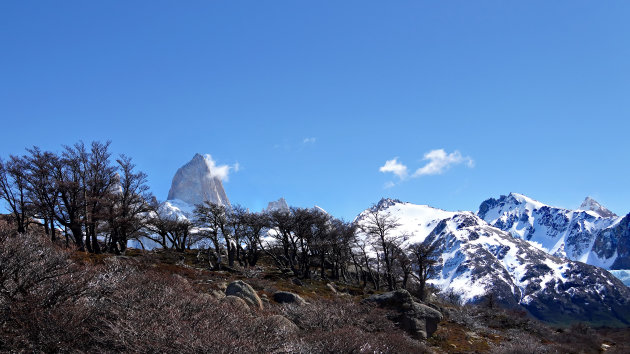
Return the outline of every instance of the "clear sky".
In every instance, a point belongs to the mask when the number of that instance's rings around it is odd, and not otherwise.
[[[451,210],[476,210],[483,200],[515,191],[556,206],[577,207],[588,194],[620,215],[630,212],[628,177],[630,170],[630,1],[160,1],[144,1],[0,1],[0,155],[19,154],[33,144],[52,151],[81,140],[112,140],[112,151],[130,155],[149,176],[152,190],[160,200],[166,198],[174,172],[197,152],[211,154],[217,164],[231,167],[225,187],[230,200],[255,210],[282,196],[292,205],[307,207],[317,204],[337,216],[349,219],[384,196]]]

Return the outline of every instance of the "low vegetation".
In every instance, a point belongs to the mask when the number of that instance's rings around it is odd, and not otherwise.
[[[292,352],[301,353],[346,352],[387,353],[458,352],[536,353],[571,352],[626,352],[630,349],[624,338],[630,333],[626,330],[594,329],[581,325],[562,329],[552,328],[529,318],[522,312],[502,310],[485,305],[463,307],[443,299],[432,300],[445,316],[436,333],[426,341],[414,340],[391,321],[392,313],[361,301],[367,294],[360,288],[341,282],[330,284],[321,279],[298,280],[277,270],[266,257],[254,268],[214,270],[198,260],[195,251],[179,252],[164,250],[151,251],[131,250],[124,256],[90,254],[52,241],[43,234],[35,232],[17,233],[0,221],[0,351],[25,352],[93,352],[112,351],[135,352]],[[222,300],[226,284],[238,278],[247,281],[263,299],[264,307],[260,310]],[[302,306],[275,303],[271,294],[279,290],[291,291],[302,296],[308,303]]]

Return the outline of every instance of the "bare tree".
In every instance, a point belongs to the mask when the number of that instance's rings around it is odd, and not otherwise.
[[[428,243],[417,243],[411,245],[409,248],[413,263],[416,269],[420,290],[420,297],[422,301],[426,300],[427,291],[426,284],[434,266],[437,262],[437,249],[438,243],[426,244]]]
[[[401,288],[406,289],[410,275],[412,274],[412,261],[406,251],[402,247],[394,246],[393,249],[393,257],[395,265],[396,272],[396,279],[401,278]]]
[[[193,225],[190,221],[172,216],[166,216],[160,213],[158,202],[151,204],[151,212],[144,226],[148,230],[147,237],[160,245],[163,249],[173,249],[182,253],[189,245],[188,241]]]
[[[29,204],[27,197],[27,180],[25,176],[25,162],[17,156],[11,156],[7,162],[0,161],[0,198],[6,202],[17,225],[17,232],[22,233],[26,232],[27,228],[31,221],[31,215],[33,211]]]
[[[251,267],[255,266],[260,256],[261,250],[259,247],[264,230],[268,228],[270,222],[267,213],[256,213],[248,212],[243,215],[245,227],[245,235],[244,242],[246,246],[245,253],[246,264]]]
[[[227,217],[226,208],[222,205],[221,205],[207,201],[202,204],[196,206],[194,210],[195,224],[200,228],[199,232],[199,236],[209,239],[214,247],[217,259],[217,263],[215,266],[218,270],[221,266],[222,260],[221,261],[222,246],[220,241],[220,237],[224,237],[227,229]]]
[[[373,205],[368,211],[360,227],[372,243],[376,250],[382,252],[382,256],[385,268],[385,275],[389,290],[392,291],[395,287],[395,281],[393,273],[393,263],[392,254],[394,246],[398,244],[399,236],[392,234],[399,226],[398,220],[390,214],[379,209],[377,205]]]
[[[108,220],[110,232],[110,241],[108,246],[109,252],[121,253],[126,250],[127,241],[131,238],[140,236],[144,221],[143,219],[151,209],[149,203],[153,197],[149,191],[147,183],[147,175],[143,172],[139,171],[135,171],[135,164],[132,163],[131,158],[122,154],[117,161],[120,173],[117,177],[112,189],[112,202],[108,204],[109,206]]]
[[[53,241],[56,239],[56,234],[55,211],[59,201],[59,191],[53,174],[54,168],[58,163],[58,156],[51,152],[47,151],[42,151],[35,145],[32,149],[27,149],[29,155],[25,156],[27,173],[25,175],[28,181],[29,198],[35,210],[35,214],[43,220],[45,231]]]
[[[246,237],[245,235],[247,231],[246,216],[248,212],[245,208],[236,204],[231,206],[230,210],[226,212],[227,222],[227,226],[226,230],[230,240],[226,240],[226,244],[230,246],[228,250],[228,262],[232,267],[235,258],[238,261],[240,266],[246,265],[243,259],[244,253],[242,246],[242,242]]]
[[[56,189],[59,193],[59,200],[56,206],[55,217],[58,223],[71,231],[75,243],[81,251],[85,250],[85,244],[83,240],[83,223],[85,212],[85,205],[84,201],[85,195],[82,183],[82,168],[79,152],[67,146],[61,157],[52,162],[52,171]]]
[[[298,273],[296,268],[297,258],[297,239],[293,232],[293,226],[294,220],[292,211],[280,210],[273,210],[269,213],[270,227],[273,231],[269,234],[279,243],[282,250],[282,255],[276,256],[269,252],[267,253],[272,256],[281,269],[289,268],[296,276]]]
[[[103,143],[95,141],[91,143],[89,152],[82,142],[75,144],[72,152],[79,160],[82,166],[81,171],[82,184],[84,196],[83,198],[84,206],[84,218],[86,234],[86,245],[89,251],[96,253],[100,253],[101,251],[97,236],[99,224],[105,219],[109,203],[113,202],[111,196],[114,184],[117,180],[116,175],[116,167],[112,165],[110,160],[111,154],[109,151],[110,141]]]

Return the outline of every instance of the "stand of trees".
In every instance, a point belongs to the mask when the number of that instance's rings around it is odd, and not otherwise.
[[[114,161],[109,150],[110,142],[93,142],[87,147],[82,141],[72,146],[64,146],[62,153],[55,153],[35,147],[27,150],[28,154],[21,156],[12,156],[6,161],[0,160],[0,198],[7,204],[16,224],[18,233],[24,233],[32,223],[41,225],[52,240],[56,241],[59,231],[65,236],[66,244],[73,243],[81,250],[96,253],[106,251],[118,253],[125,251],[127,241],[131,238],[140,236],[144,227],[143,217],[149,210],[150,196],[146,174],[136,170],[131,158],[123,155]]]
[[[29,148],[24,156],[11,156],[5,161],[0,159],[0,194],[12,216],[18,233],[25,233],[32,224],[39,224],[53,242],[63,237],[66,245],[74,244],[79,250],[95,253],[108,252],[119,254],[125,252],[128,240],[151,240],[163,248],[182,252],[194,246],[205,252],[214,269],[256,266],[262,255],[266,255],[283,272],[305,279],[317,276],[323,279],[339,279],[380,289],[385,286],[388,290],[407,287],[411,278],[418,283],[421,294],[425,293],[427,280],[435,260],[435,248],[429,245],[419,244],[404,247],[407,237],[398,231],[398,221],[374,205],[364,214],[359,225],[337,219],[317,208],[291,208],[287,210],[274,210],[256,213],[239,206],[226,207],[208,202],[195,206],[194,215],[188,218],[167,215],[160,211],[160,205],[149,191],[146,174],[137,170],[130,157],[122,155],[114,160],[109,150],[110,142],[93,142],[88,145],[80,142],[71,146],[64,146],[60,153],[44,151],[37,147]]]

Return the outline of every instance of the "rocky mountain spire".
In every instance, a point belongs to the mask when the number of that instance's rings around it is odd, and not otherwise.
[[[224,189],[220,178],[212,169],[213,164],[209,155],[204,156],[199,154],[195,154],[191,161],[178,169],[172,181],[168,196],[168,200],[179,200],[191,205],[201,204],[205,201],[209,201],[221,205],[229,206],[230,204]]]
[[[592,211],[603,217],[616,217],[617,215],[603,206],[595,200],[590,197],[586,197],[583,203],[580,205],[579,210]]]

